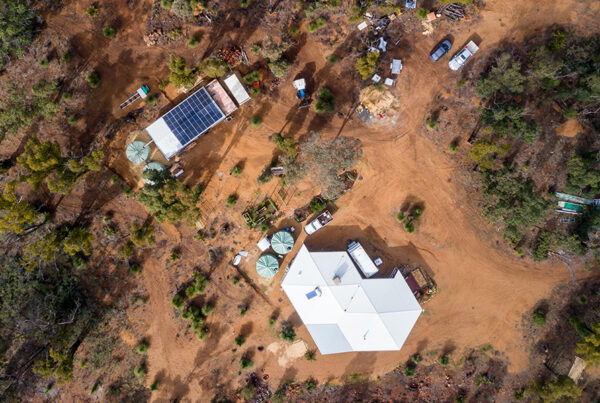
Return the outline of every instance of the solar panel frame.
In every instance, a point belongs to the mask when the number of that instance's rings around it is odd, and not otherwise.
[[[202,87],[174,108],[165,114],[162,118],[173,134],[182,145],[183,148],[197,138],[221,121],[226,117],[224,113],[217,104],[204,87]]]

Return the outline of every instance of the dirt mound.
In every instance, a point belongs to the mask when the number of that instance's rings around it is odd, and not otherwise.
[[[583,132],[583,128],[579,122],[575,119],[570,119],[565,122],[556,128],[556,132],[560,135],[566,137],[574,137]]]
[[[373,86],[369,86],[360,91],[359,101],[372,113],[375,114],[385,115],[394,106],[395,98],[391,93],[383,87]]]

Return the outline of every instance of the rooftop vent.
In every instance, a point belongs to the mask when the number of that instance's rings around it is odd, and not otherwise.
[[[336,285],[340,285],[341,283],[341,278],[337,275],[336,274],[333,278],[333,283]]]

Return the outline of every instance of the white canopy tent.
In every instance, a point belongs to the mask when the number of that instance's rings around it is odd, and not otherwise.
[[[362,277],[347,252],[320,252],[312,253],[303,245],[282,281],[282,287],[309,331],[321,353],[328,354],[355,351],[379,351],[400,350],[422,311],[421,307],[400,272],[393,278],[366,279]]]

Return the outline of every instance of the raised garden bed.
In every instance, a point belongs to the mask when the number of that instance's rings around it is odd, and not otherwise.
[[[242,214],[246,224],[250,228],[255,228],[261,224],[264,223],[278,211],[278,209],[274,202],[270,198],[266,197],[260,204],[255,207],[250,207],[245,210]]]

